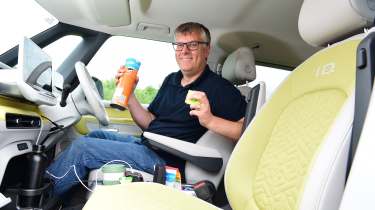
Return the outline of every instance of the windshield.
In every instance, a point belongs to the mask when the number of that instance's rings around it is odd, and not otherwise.
[[[0,54],[2,54],[19,43],[24,36],[29,37],[29,38],[57,24],[58,23],[57,19],[50,14],[45,10],[38,4],[33,0],[1,0],[1,6],[2,10],[0,13],[0,25],[1,29]]]

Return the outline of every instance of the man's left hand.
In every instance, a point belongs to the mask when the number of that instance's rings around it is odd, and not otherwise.
[[[187,95],[187,99],[195,99],[200,102],[199,103],[195,103],[190,105],[191,111],[188,113],[193,116],[197,116],[201,125],[205,127],[207,127],[207,126],[213,118],[214,117],[212,113],[211,112],[210,105],[207,97],[205,93],[200,91],[191,91],[191,93]]]

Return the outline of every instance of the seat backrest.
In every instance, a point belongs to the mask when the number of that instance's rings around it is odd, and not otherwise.
[[[254,56],[253,52],[250,48],[246,47],[240,47],[228,56],[223,65],[222,72],[222,76],[233,83],[245,98],[247,105],[244,125],[243,130],[248,126],[252,119],[262,106],[265,102],[266,98],[266,87],[265,82],[261,81],[257,83],[249,83],[256,79],[256,68]]]
[[[249,92],[246,98],[247,103],[245,116],[243,124],[242,133],[244,132],[244,131],[248,126],[256,114],[264,104],[266,99],[266,91],[265,82],[261,81],[259,81],[255,86],[251,87]],[[245,86],[240,87],[244,89]],[[247,85],[246,88],[250,88]]]
[[[253,52],[250,48],[246,47],[241,47],[236,50],[230,54],[229,54],[224,63],[221,71],[222,77],[228,80],[234,84],[237,85],[241,85],[247,82],[249,82],[255,80],[256,76],[256,69]]]
[[[231,141],[222,136],[208,130],[197,142],[197,144],[207,146],[215,149],[221,153],[223,160],[223,165],[221,169],[218,173],[214,173],[208,172],[188,162],[185,167],[185,175],[187,183],[194,183],[201,180],[210,180],[217,188],[223,176],[226,166],[226,164],[233,149],[234,145]],[[253,81],[256,76],[255,63],[252,51],[248,48],[242,47],[230,54],[225,61],[222,70],[222,76],[228,80],[235,84],[244,84]],[[252,102],[247,108],[246,113],[252,113],[254,115],[264,103],[265,99],[265,84],[262,82],[252,89],[250,86],[241,86],[239,89],[244,96],[249,98]]]
[[[344,187],[347,160],[354,110],[354,97],[356,58],[356,49],[361,39],[360,35],[330,46],[316,53],[295,69],[279,87],[270,99],[256,116],[237,144],[228,163],[225,175],[225,187],[232,209],[338,209]],[[348,16],[341,19],[335,16],[341,16],[342,10],[336,9],[337,5],[347,8],[352,7],[352,0],[329,1],[319,0],[305,0],[301,10],[300,19],[308,18],[308,21],[300,20],[300,25],[303,24],[303,30],[316,30],[321,27],[334,33],[316,33],[308,38],[318,45],[336,40],[352,33],[354,28],[349,27],[350,31],[345,31],[345,24]],[[327,13],[326,19],[322,21],[316,17],[322,14],[322,6]],[[356,22],[357,29],[363,26],[360,22]],[[351,12],[355,13],[358,9],[352,8]],[[321,26],[329,23],[331,27]],[[329,9],[326,8],[329,3]]]

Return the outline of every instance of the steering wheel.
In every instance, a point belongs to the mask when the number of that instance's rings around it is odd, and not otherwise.
[[[2,62],[0,62],[0,69],[11,69],[13,68],[9,66]]]
[[[104,103],[102,101],[98,91],[93,80],[92,79],[85,65],[81,62],[76,62],[75,67],[76,73],[80,83],[82,89],[88,103],[91,109],[91,113],[95,116],[100,123],[105,126],[109,124],[109,118],[107,113],[105,109]]]

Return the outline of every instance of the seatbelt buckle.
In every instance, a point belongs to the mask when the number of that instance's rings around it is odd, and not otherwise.
[[[207,180],[203,180],[203,181],[198,182],[193,185],[194,191],[197,197],[208,202],[212,203],[212,199],[216,192],[216,189],[213,183]]]

